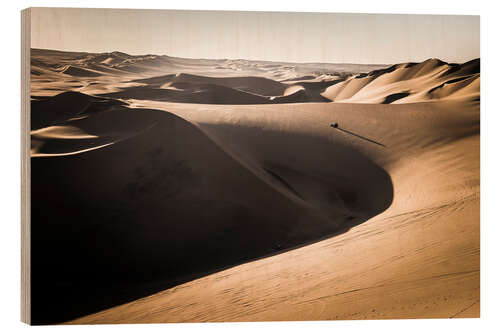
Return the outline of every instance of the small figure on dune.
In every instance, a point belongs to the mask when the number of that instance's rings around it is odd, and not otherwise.
[[[330,124],[330,127],[337,129],[342,132],[352,135],[359,138],[376,144],[381,146],[385,147],[385,145],[376,141],[360,135],[343,128],[340,128],[338,123],[336,122]]]

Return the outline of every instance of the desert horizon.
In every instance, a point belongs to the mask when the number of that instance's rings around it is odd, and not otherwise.
[[[150,56],[174,58],[180,59],[193,60],[220,61],[244,61],[260,63],[273,63],[303,65],[343,65],[366,66],[375,66],[388,67],[395,65],[406,63],[415,63],[428,61],[434,59],[454,65],[469,62],[480,58],[478,57],[473,57],[462,62],[448,61],[439,57],[429,57],[421,61],[404,61],[392,64],[388,62],[372,63],[337,62],[301,61],[303,62],[282,61],[259,59],[229,58],[204,58],[196,57],[198,58],[183,57],[167,54],[155,54],[149,53],[135,54],[128,52],[125,50],[116,50],[118,49],[100,52],[91,52],[83,50],[46,49],[42,48],[30,48],[36,52],[57,52],[71,54],[98,54],[105,55],[122,54],[131,57],[146,57]]]

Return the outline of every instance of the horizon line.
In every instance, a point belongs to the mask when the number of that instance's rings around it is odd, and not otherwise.
[[[127,52],[117,50],[96,52],[88,51],[80,51],[56,49],[51,49],[35,47],[30,47],[30,50],[40,50],[60,52],[73,53],[102,54],[122,53],[132,57],[149,56],[156,56],[174,58],[194,60],[212,60],[217,61],[232,60],[240,60],[260,62],[266,62],[290,64],[312,64],[339,65],[343,65],[388,66],[400,64],[416,63],[420,63],[434,59],[450,64],[463,64],[482,58],[480,57],[475,57],[463,62],[450,62],[437,57],[431,57],[421,61],[411,61],[392,63],[363,63],[341,62],[296,62],[286,61],[266,60],[258,59],[236,58],[197,58],[174,56],[166,54],[156,54],[152,53],[138,54],[127,53]]]

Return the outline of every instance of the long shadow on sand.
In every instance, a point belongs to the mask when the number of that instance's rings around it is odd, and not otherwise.
[[[376,144],[383,147],[387,147],[385,145],[372,139],[366,137],[355,133],[346,129],[341,128],[339,127],[335,127],[335,129],[359,138],[366,141]]]
[[[393,191],[391,179],[386,172],[361,154],[347,148],[333,147],[332,153],[338,161],[350,159],[353,165],[339,163],[337,169],[339,181],[326,184],[332,190],[316,204],[307,202],[308,197],[315,200],[315,177],[305,176],[290,165],[286,168],[274,165],[265,166],[272,176],[292,187],[304,200],[288,195],[285,186],[279,187],[262,179],[223,150],[195,126],[183,119],[166,112],[142,109],[130,109],[115,104],[108,109],[64,121],[57,117],[60,126],[71,126],[91,134],[115,133],[125,127],[137,127],[136,135],[108,146],[74,155],[31,158],[31,252],[32,324],[59,323],[118,305],[220,270],[315,242],[341,233],[383,211],[392,203]],[[360,172],[372,177],[370,196],[359,193],[356,180]],[[377,206],[366,212],[349,213],[349,207],[358,207],[358,199],[368,200],[376,195]],[[44,112],[43,105],[36,104],[32,112]],[[50,105],[60,102],[56,96]],[[75,101],[67,107],[75,107]]]

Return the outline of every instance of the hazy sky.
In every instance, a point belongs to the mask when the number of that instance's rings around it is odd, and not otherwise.
[[[56,8],[32,8],[32,47],[73,51],[101,52],[120,51],[132,54],[163,54],[180,57],[216,59],[225,58],[301,62],[354,63],[386,64],[411,61],[421,61],[433,56],[449,62],[464,62],[480,56],[479,45],[479,16],[404,15],[310,13],[244,12],[90,9]]]

